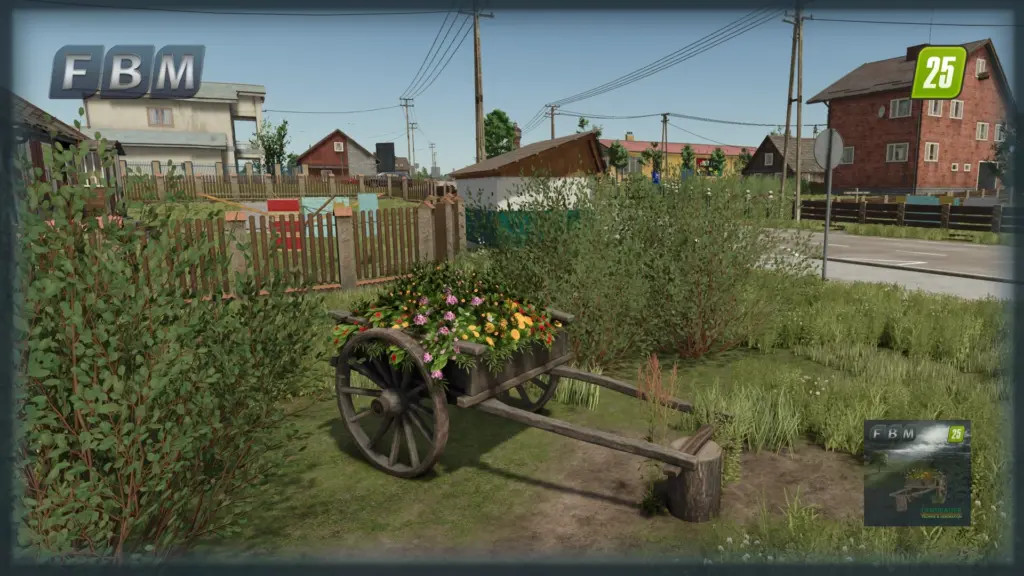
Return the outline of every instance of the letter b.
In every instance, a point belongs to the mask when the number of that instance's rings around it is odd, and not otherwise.
[[[102,86],[102,94],[103,98],[128,99],[137,99],[145,95],[149,90],[152,72],[152,67],[155,48],[151,45],[116,45],[107,52],[104,62],[104,71]]]

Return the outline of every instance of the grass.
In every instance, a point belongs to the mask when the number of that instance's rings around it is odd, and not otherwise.
[[[982,231],[954,230],[878,224],[869,224],[847,223],[834,223],[831,230],[840,230],[852,235],[939,241],[962,241],[976,244],[993,245],[1009,245],[1013,243],[1013,236],[1008,234],[1000,234]],[[819,220],[802,220],[798,222],[791,220],[781,220],[772,222],[775,227],[817,231],[824,231],[824,222]]]

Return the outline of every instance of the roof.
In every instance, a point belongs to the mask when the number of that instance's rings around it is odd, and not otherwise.
[[[450,174],[451,178],[484,177],[497,172],[504,167],[527,159],[582,139],[591,139],[597,144],[596,131],[593,130],[557,138],[544,140],[514,149],[508,152],[482,161],[455,171]],[[604,162],[599,152],[596,159],[603,169]]]
[[[203,148],[215,148],[222,149],[227,147],[227,136],[221,133],[155,130],[127,130],[101,129],[101,136],[110,140],[115,140],[126,146],[157,146]]]
[[[235,83],[211,82],[203,81],[195,95],[187,100],[203,100],[234,101],[238,99],[240,93],[263,96],[265,97],[266,89],[263,85]],[[94,98],[98,96],[98,92],[89,98]]]
[[[333,137],[339,135],[348,143],[357,147],[362,150],[368,155],[375,158],[375,154],[371,152],[361,145],[356,141],[339,129],[335,129],[316,143],[311,146],[304,152],[298,156],[297,163],[301,163],[302,160]]]
[[[801,172],[806,173],[823,173],[824,169],[820,165],[816,159],[814,153],[814,148],[815,138],[801,138],[799,147],[801,166]],[[791,136],[789,148],[786,155],[786,165],[791,170],[796,171],[796,138]],[[785,144],[785,139],[783,135],[772,134],[766,137],[781,154]]]
[[[12,118],[14,122],[29,128],[34,131],[46,134],[54,131],[59,141],[76,144],[84,141],[91,140],[88,136],[79,130],[59,120],[38,107],[12,92],[9,92],[12,100]]]
[[[916,67],[916,58],[908,61],[905,54],[898,57],[863,64],[807,101],[810,104],[880,92],[911,88]],[[993,68],[1001,78],[1003,85],[1007,86],[1005,78],[995,56],[995,51],[990,39],[986,39],[962,44],[969,54],[986,45],[993,56]]]
[[[726,156],[739,156],[744,149],[751,153],[756,150],[756,146],[745,147],[741,146],[697,144],[688,143],[668,142],[667,149],[669,154],[680,154],[685,146],[690,146],[695,155],[706,156],[710,156],[716,148],[721,148],[723,152]],[[660,148],[661,142],[635,140],[631,141],[626,140],[604,139],[600,140],[601,145],[607,148],[617,142],[623,146],[630,153],[639,154],[656,143]]]
[[[395,157],[395,171],[411,171],[411,165],[407,157]]]

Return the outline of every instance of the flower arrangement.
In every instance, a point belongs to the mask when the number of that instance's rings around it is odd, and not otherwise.
[[[458,342],[477,343],[488,347],[484,358],[489,368],[498,371],[514,353],[537,343],[550,347],[560,323],[534,304],[497,283],[489,281],[472,272],[459,270],[447,262],[439,265],[417,266],[410,275],[395,282],[388,291],[373,299],[357,303],[352,315],[367,318],[368,324],[338,324],[333,329],[333,344],[340,350],[355,333],[374,327],[399,329],[416,338],[426,350],[422,359],[435,380],[444,380],[443,370],[452,360],[464,368],[472,364],[472,359],[459,352],[456,346]],[[389,363],[398,366],[407,360],[405,351],[394,345],[384,350],[370,350],[370,355],[387,354]]]

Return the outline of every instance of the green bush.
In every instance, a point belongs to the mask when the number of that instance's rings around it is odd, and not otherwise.
[[[15,322],[20,340],[16,409],[16,519],[19,554],[31,557],[80,557],[117,560],[140,556],[160,557],[182,551],[204,534],[232,529],[246,506],[239,491],[272,471],[271,448],[287,438],[278,401],[298,393],[306,383],[301,366],[322,334],[320,303],[313,297],[285,296],[280,284],[270,285],[270,296],[260,298],[249,278],[235,277],[235,301],[184,299],[178,280],[188,269],[223,265],[204,238],[178,250],[167,235],[145,236],[134,224],[97,226],[95,220],[80,219],[87,188],[62,184],[55,193],[37,175],[21,191],[19,284],[20,310]],[[86,151],[58,146],[47,161],[56,181],[73,180]]]

